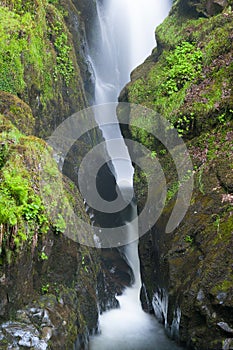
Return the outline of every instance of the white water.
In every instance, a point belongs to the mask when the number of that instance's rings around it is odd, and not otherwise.
[[[95,104],[102,104],[117,101],[120,91],[130,79],[130,72],[144,60],[149,55],[156,44],[154,31],[156,26],[161,23],[168,13],[171,4],[171,0],[97,0],[97,19],[95,25],[95,31],[96,41],[94,48],[90,48],[90,58],[95,76]],[[123,155],[119,153],[120,162],[117,160],[113,161],[114,171],[118,185],[125,184],[132,188],[133,182],[133,169],[127,147]],[[110,127],[105,126],[101,127],[102,132],[107,144],[107,149],[110,156],[112,155],[111,146],[108,146],[108,140],[112,139],[114,133],[114,138],[119,138],[119,148],[122,149],[121,134],[117,124]],[[106,120],[106,116],[96,115],[96,121],[100,124]],[[118,123],[115,115],[107,116],[109,121]]]
[[[111,102],[116,102],[120,91],[130,78],[130,72],[148,56],[155,45],[154,29],[167,16],[172,0],[97,0],[97,8],[98,16],[96,24],[96,44],[90,50],[90,59],[95,75],[95,104],[101,104]],[[141,286],[140,265],[138,253],[138,228],[129,223],[128,233],[134,242],[125,247],[125,255],[133,271],[135,280],[134,285],[124,291],[123,295],[117,297],[120,304],[120,308],[103,313],[99,318],[101,334],[90,338],[89,349],[96,350],[174,350],[179,348],[165,336],[162,326],[157,322],[153,316],[147,314],[142,310],[140,302],[140,290]],[[124,148],[124,158],[113,162],[115,175],[118,185],[123,182],[132,188],[133,180],[133,169],[127,149],[124,145],[118,124],[100,128],[106,141],[119,137],[121,144],[120,149]],[[101,115],[96,115],[96,120],[100,125],[103,120]],[[111,115],[109,122],[117,122],[116,115]],[[107,145],[108,152],[111,157],[111,148]],[[119,154],[119,159],[123,155]]]

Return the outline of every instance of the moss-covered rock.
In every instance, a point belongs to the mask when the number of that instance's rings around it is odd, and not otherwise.
[[[174,10],[156,30],[158,49],[147,61],[132,73],[132,80],[121,94],[120,99],[135,103],[139,103],[157,111],[169,120],[177,129],[183,137],[192,137],[219,124],[223,123],[232,118],[233,105],[231,92],[233,67],[231,38],[233,34],[232,13],[227,7],[225,12],[209,18],[193,18],[187,17]]]
[[[140,248],[142,276],[151,304],[147,304],[144,296],[144,305],[149,311],[153,309],[161,321],[165,323],[168,333],[187,345],[192,349],[204,350],[228,349],[232,335],[230,330],[233,326],[232,251],[232,223],[233,201],[232,189],[233,177],[232,121],[233,117],[232,83],[233,71],[232,51],[233,19],[231,4],[224,1],[219,2],[209,1],[175,1],[169,16],[156,30],[157,47],[146,61],[131,74],[131,81],[121,93],[120,100],[141,104],[158,112],[168,119],[186,141],[189,153],[193,161],[194,179],[193,197],[185,217],[179,227],[171,233],[165,233],[165,229],[174,205],[180,185],[177,178],[177,172],[167,151],[149,134],[139,128],[130,127],[125,133],[130,133],[132,138],[144,144],[159,159],[165,174],[168,188],[166,204],[162,214],[154,228],[141,239]],[[138,168],[135,174],[135,185],[140,211],[143,207],[146,199],[146,179]],[[138,125],[146,125],[153,131],[156,124],[152,114],[146,117],[131,111],[129,122],[136,120]]]
[[[18,327],[17,311],[24,306],[28,310],[32,307],[48,308],[53,326],[53,332],[50,349],[70,349],[78,338],[80,343],[88,336],[88,332],[96,329],[98,317],[96,290],[100,264],[99,256],[97,251],[77,243],[77,237],[68,232],[67,218],[73,211],[77,212],[79,217],[89,223],[89,218],[85,210],[81,197],[74,184],[67,178],[61,175],[53,158],[51,150],[44,141],[33,136],[25,136],[2,114],[0,120],[0,138],[1,142],[0,159],[0,173],[1,177],[0,196],[0,315],[1,321],[11,319],[15,321]],[[15,98],[18,106],[23,107],[26,112],[31,110],[23,102]],[[79,236],[84,235],[93,239],[89,232],[83,230]],[[53,295],[53,303],[46,298],[48,293]],[[44,201],[44,190],[46,190],[46,196],[50,198],[49,202]],[[45,295],[43,306],[41,302],[41,295]],[[23,321],[21,325],[21,331],[26,327]],[[46,182],[46,186],[42,187],[42,179]],[[13,112],[13,121],[17,116]],[[54,213],[50,208],[56,208]],[[34,325],[30,328],[36,331]],[[55,191],[61,194],[56,196]]]
[[[31,108],[29,106],[16,96],[6,92],[2,91],[0,91],[0,113],[5,116],[22,132],[27,135],[31,135],[34,134],[35,130],[35,119],[33,116]]]
[[[87,105],[80,68],[83,70],[83,56],[77,52],[82,52],[81,42],[77,38],[81,36],[77,23],[81,22],[80,14],[72,2],[52,1],[32,1],[29,5],[29,1],[14,1],[8,0],[0,8],[0,35],[1,49],[0,89],[18,96],[31,107],[33,114],[36,119],[36,133],[41,136],[47,136],[65,118],[75,112],[82,109]],[[72,11],[73,16],[66,20],[68,13]]]

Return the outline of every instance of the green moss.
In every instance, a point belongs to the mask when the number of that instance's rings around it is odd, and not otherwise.
[[[73,208],[69,201],[69,197],[65,188],[63,188],[63,179],[50,152],[44,141],[32,136],[26,137],[22,134],[7,120],[1,115],[0,122],[0,141],[2,145],[0,152],[1,177],[0,190],[0,222],[3,234],[1,244],[1,251],[6,253],[10,248],[20,248],[25,241],[31,243],[32,239],[35,234],[44,234],[50,229],[57,233],[66,232],[66,220],[72,216]],[[42,181],[46,181],[46,187],[42,186]],[[43,200],[48,197],[46,202]]]
[[[52,73],[53,61],[51,48],[46,37],[46,26],[45,15],[43,6],[38,6],[36,15],[29,12],[23,7],[21,7],[21,1],[15,1],[16,8],[0,7],[0,78],[0,89],[14,94],[24,94],[29,80],[29,73],[31,79],[33,70],[33,84],[37,86],[39,90],[46,93],[45,99],[51,97],[52,93],[52,79],[47,79],[48,75],[44,72]],[[22,13],[17,13],[18,6],[22,9]]]
[[[160,61],[150,70],[146,79],[138,78],[129,88],[129,101],[132,102],[142,103],[147,106],[155,110],[170,120],[171,124],[175,126],[182,135],[189,132],[192,126],[192,121],[194,118],[194,114],[192,111],[188,116],[178,112],[184,101],[187,90],[190,86],[200,75],[202,67],[201,66],[202,54],[201,50],[194,45],[188,42],[183,42],[171,51],[164,51],[160,57]],[[145,145],[148,145],[148,140],[143,130],[135,132],[135,127],[131,130],[133,137],[140,139]],[[155,123],[149,117],[143,119],[139,115],[138,120],[143,126],[143,123]],[[142,123],[140,121],[142,119]]]
[[[62,26],[61,18],[57,18],[56,22],[52,25],[52,33],[55,37],[54,44],[57,54],[56,61],[57,65],[55,67],[54,74],[55,80],[58,79],[59,74],[62,76],[65,81],[66,85],[68,86],[71,79],[74,73],[74,68],[73,63],[70,57],[70,54],[71,48],[68,44],[68,34],[64,32],[64,23]]]
[[[221,292],[225,292],[226,293],[231,289],[233,288],[233,279],[229,280],[225,280],[220,283],[214,287],[212,288],[211,292],[215,295],[216,295]]]
[[[143,78],[138,78],[127,87],[129,102],[142,104],[157,111],[169,120],[183,137],[189,138],[226,122],[232,118],[233,103],[231,90],[233,69],[232,56],[232,49],[230,37],[233,30],[232,13],[221,14],[208,18],[190,18],[180,15],[174,9],[161,25],[156,29],[159,52],[153,65],[148,66],[147,73],[141,68]],[[133,137],[142,141],[144,136],[133,133]],[[140,76],[140,69],[136,76]]]
[[[3,130],[5,129],[3,125],[8,127],[6,131],[2,131],[0,135],[0,139],[2,143],[5,146],[1,153],[2,164],[1,169],[0,200],[0,223],[3,225],[5,234],[4,233],[3,241],[7,247],[9,235],[14,231],[14,243],[16,247],[19,247],[23,241],[31,239],[35,231],[44,232],[48,230],[48,219],[45,214],[45,210],[39,195],[34,192],[31,181],[33,169],[28,170],[25,165],[22,158],[23,144],[23,135],[6,120],[1,115],[1,123]],[[25,222],[27,222],[27,226],[25,226]],[[35,143],[35,150],[37,146]],[[3,156],[3,152],[4,150],[4,159]]]
[[[75,109],[83,108],[85,104],[85,99],[80,71],[77,62],[77,57],[78,47],[76,53],[73,44],[72,37],[65,22],[66,11],[63,6],[69,8],[70,4],[61,5],[47,0],[33,0],[32,2],[21,0],[8,1],[3,4],[0,8],[0,90],[19,96],[25,102],[32,108],[33,113],[36,118],[36,125],[35,132],[39,135],[43,137],[52,130],[56,119],[56,125],[66,116],[70,115]],[[72,28],[72,24],[69,23],[72,33],[77,30]]]
[[[163,22],[163,23],[156,28],[156,38],[158,43],[164,48],[173,48],[180,44],[180,43],[186,39],[187,35],[186,33],[185,35],[185,28],[187,27],[187,23],[191,23],[186,19],[181,17],[179,17],[176,15],[169,15]]]

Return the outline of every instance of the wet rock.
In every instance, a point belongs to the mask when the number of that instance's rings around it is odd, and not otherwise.
[[[174,318],[175,309],[179,306],[181,312],[178,338],[192,349],[211,350],[221,349],[228,334],[218,324],[223,321],[225,329],[233,329],[233,282],[232,275],[233,257],[232,253],[233,237],[233,194],[233,178],[232,165],[233,161],[232,142],[232,114],[225,113],[226,105],[233,107],[232,101],[232,78],[230,84],[224,84],[232,70],[227,68],[232,62],[232,45],[227,45],[233,32],[232,21],[232,10],[225,0],[210,0],[196,1],[178,0],[173,2],[173,6],[167,19],[156,29],[157,47],[159,54],[151,65],[144,64],[137,69],[136,73],[131,75],[131,81],[125,88],[121,95],[124,101],[135,103],[139,101],[145,106],[157,110],[170,121],[179,119],[179,115],[187,115],[187,110],[195,115],[195,124],[189,134],[184,136],[194,165],[194,188],[191,202],[184,219],[172,233],[166,233],[166,226],[174,207],[177,194],[174,190],[173,196],[166,204],[162,214],[153,228],[140,239],[141,273],[149,301],[154,303],[155,314],[166,327],[171,327],[179,317]],[[192,81],[189,88],[172,93],[172,103],[182,94],[182,103],[169,105],[170,97],[165,97],[163,89],[158,93],[162,77],[157,82],[155,77],[159,75],[169,53],[174,52],[181,41],[191,42],[196,37],[197,48],[201,48],[204,60],[208,59],[208,65],[203,60],[201,67],[203,74],[198,82]],[[159,148],[155,140],[150,147],[156,151],[164,171],[169,189],[177,183],[177,173],[173,171],[168,155],[159,156]],[[139,209],[144,208],[147,185],[143,182],[143,176],[139,171],[135,176],[135,187]],[[218,76],[221,87],[218,98],[214,101],[210,111],[206,107],[212,98],[208,92],[217,90],[216,72],[222,71]],[[127,133],[136,141],[145,144],[143,138],[128,127]],[[142,121],[141,117],[132,112],[129,121]],[[166,289],[168,297],[167,308],[163,295],[158,291]],[[206,47],[212,48],[212,38],[216,45],[215,50],[207,54]],[[144,296],[143,306],[149,310]],[[217,39],[219,28],[221,28],[221,38]],[[219,119],[222,114],[225,120],[222,124]],[[153,119],[150,124],[152,129],[156,123]],[[223,56],[218,57],[223,50]],[[212,27],[215,22],[216,30]]]
[[[225,292],[221,292],[216,296],[217,300],[218,298],[219,304],[223,304],[227,297],[227,293]]]
[[[233,329],[230,327],[229,326],[226,322],[221,322],[217,323],[218,326],[226,332],[229,333],[233,333]]]
[[[231,338],[227,338],[226,340],[225,338],[223,345],[222,350],[232,350],[233,348],[233,339]]]
[[[198,302],[199,301],[203,301],[205,297],[203,290],[201,290],[203,289],[199,290],[197,297]]]
[[[7,322],[1,326],[4,336],[8,342],[10,346],[16,346],[30,348],[35,347],[35,349],[47,350],[47,345],[45,341],[41,339],[40,340],[39,331],[32,325],[26,325],[22,323],[16,322]]]

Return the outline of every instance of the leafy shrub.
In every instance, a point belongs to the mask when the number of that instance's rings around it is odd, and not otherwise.
[[[170,95],[180,90],[184,86],[187,81],[192,81],[198,77],[202,69],[201,60],[202,62],[202,53],[200,49],[195,47],[194,45],[188,42],[182,42],[182,44],[178,45],[175,50],[169,53],[166,57],[167,66],[166,69],[166,73],[167,79],[162,85],[162,90],[164,90],[165,94]]]

